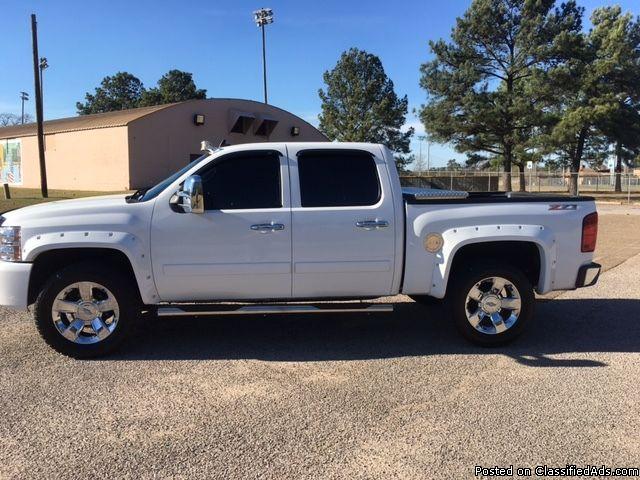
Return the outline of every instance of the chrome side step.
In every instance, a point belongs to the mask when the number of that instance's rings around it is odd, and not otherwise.
[[[330,304],[318,306],[314,305],[211,305],[204,306],[202,305],[182,306],[178,307],[174,306],[162,306],[157,308],[157,315],[161,317],[188,316],[244,315],[283,314],[334,313],[386,313],[393,312],[393,305],[387,304],[365,305],[355,303],[353,304]]]

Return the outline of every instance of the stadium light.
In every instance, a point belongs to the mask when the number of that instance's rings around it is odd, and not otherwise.
[[[261,28],[262,34],[262,49],[263,71],[264,99],[264,104],[268,103],[267,90],[266,58],[265,26],[274,22],[272,9],[268,8],[262,8],[253,12],[255,22],[258,27]]]

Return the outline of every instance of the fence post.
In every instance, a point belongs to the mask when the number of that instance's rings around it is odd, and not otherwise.
[[[631,202],[631,174],[628,174],[628,204],[632,203]]]
[[[7,183],[3,183],[4,198],[8,200],[9,199],[11,199],[11,196],[9,186]]]
[[[453,171],[450,171],[450,190],[453,190]]]

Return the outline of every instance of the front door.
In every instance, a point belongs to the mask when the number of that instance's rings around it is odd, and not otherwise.
[[[205,208],[204,214],[183,213],[174,211],[168,203],[155,205],[152,223],[151,240],[152,261],[156,286],[162,301],[286,298],[291,297],[291,213],[289,199],[289,178],[286,151],[284,147],[266,150],[244,151],[224,154],[203,167],[198,173],[202,178]]]

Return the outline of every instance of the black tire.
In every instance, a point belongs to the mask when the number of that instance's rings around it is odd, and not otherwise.
[[[93,262],[75,264],[56,272],[46,283],[37,298],[34,307],[34,318],[38,332],[47,344],[60,353],[75,358],[93,358],[103,356],[116,350],[131,330],[136,319],[140,312],[141,304],[135,282],[129,276],[102,263]],[[74,283],[83,281],[96,283],[107,288],[113,295],[117,301],[120,315],[114,330],[103,340],[90,344],[79,344],[65,338],[54,325],[52,307],[56,297],[62,290]]]
[[[535,298],[532,284],[525,274],[517,268],[497,262],[471,264],[463,269],[452,273],[453,279],[447,297],[447,303],[456,326],[465,338],[477,345],[485,347],[494,347],[504,345],[512,341],[524,331],[533,318]],[[467,308],[473,309],[473,302],[467,302],[467,296],[473,287],[487,277],[500,277],[505,279],[515,287],[519,293],[521,307],[517,319],[509,329],[499,333],[484,333],[475,328],[467,318]],[[506,310],[503,316],[507,316]]]
[[[426,306],[437,306],[442,305],[443,299],[438,298],[428,295],[409,295],[409,297],[417,303]]]

